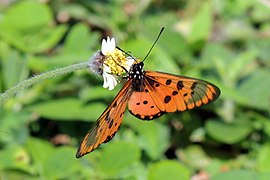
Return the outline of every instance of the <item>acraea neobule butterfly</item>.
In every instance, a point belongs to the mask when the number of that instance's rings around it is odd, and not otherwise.
[[[220,94],[219,88],[209,82],[202,80],[188,77],[143,69],[144,63],[133,57],[134,61],[126,75],[123,79],[126,81],[123,87],[111,103],[93,125],[82,141],[78,149],[76,156],[78,158],[93,151],[100,145],[111,140],[118,130],[122,122],[127,105],[130,113],[140,119],[145,120],[152,120],[166,113],[187,110],[202,106],[218,98]],[[144,60],[148,55],[157,41],[164,28],[162,28],[159,35]]]

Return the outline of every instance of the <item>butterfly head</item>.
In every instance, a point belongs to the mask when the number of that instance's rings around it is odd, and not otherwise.
[[[144,72],[143,68],[144,64],[143,62],[138,62],[140,63],[135,63],[132,65],[128,74],[128,78],[131,79],[143,79]]]

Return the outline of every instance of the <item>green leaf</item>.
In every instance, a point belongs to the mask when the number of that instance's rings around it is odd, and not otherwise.
[[[211,178],[213,180],[230,180],[237,179],[250,180],[254,180],[258,179],[257,173],[256,175],[255,172],[246,170],[234,170],[224,173],[219,174]]]
[[[268,172],[262,172],[258,173],[258,179],[261,180],[269,180],[270,178],[270,171],[266,171]]]
[[[270,14],[269,9],[269,5],[268,7],[265,3],[258,1],[252,1],[250,2],[254,3],[253,10],[251,15],[253,20],[256,22],[265,22],[263,21],[267,22],[269,19]]]
[[[56,45],[63,36],[67,29],[67,25],[60,25],[56,27],[53,27],[53,22],[52,13],[48,6],[47,7],[44,3],[40,3],[36,1],[29,0],[23,1],[15,5],[10,7],[4,17],[0,24],[0,37],[1,37],[21,51],[35,53],[42,52],[51,48]]]
[[[232,68],[227,68],[228,74],[227,72],[228,80],[235,82],[241,78],[241,76],[245,75],[245,69],[248,69],[247,66],[249,64],[257,57],[258,53],[254,50],[249,50],[251,51],[244,52],[237,56],[234,60],[230,62],[229,67],[231,67]]]
[[[165,160],[157,163],[152,164],[149,170],[148,180],[163,180],[165,179],[168,180],[175,180],[177,179],[186,180],[190,179],[190,173],[188,169],[180,163],[176,161],[169,160]]]
[[[246,0],[244,1],[226,1],[224,9],[225,12],[223,12],[227,15],[229,12],[230,14],[228,15],[237,16],[242,16],[244,12],[245,13],[252,4],[254,4],[255,1],[251,0]]]
[[[208,120],[206,124],[206,130],[209,135],[214,139],[223,143],[232,144],[233,144],[245,139],[251,132],[252,131],[252,127],[249,121],[237,122],[227,123],[222,121],[216,120]]]
[[[0,126],[0,142],[4,144],[12,144],[16,143],[21,144],[25,142],[29,136],[29,131],[28,126],[25,125],[28,123],[31,116],[30,114],[24,111],[20,111],[18,112],[6,112],[2,114],[1,113]]]
[[[98,38],[96,34],[91,34],[89,33],[89,29],[87,25],[82,23],[77,23],[79,24],[74,25],[68,35],[64,45],[64,53],[68,53],[72,52],[75,53],[79,51],[87,51],[92,43],[96,45],[98,41],[97,37]]]
[[[246,98],[249,106],[262,109],[263,110],[269,110],[269,101],[270,93],[269,89],[270,85],[270,75],[270,71],[267,69],[256,69],[251,75],[246,78],[242,82],[237,90],[241,92],[242,96]]]
[[[69,17],[75,18],[73,19],[78,19],[82,20],[87,19],[89,15],[89,11],[87,7],[80,3],[75,3],[76,2],[72,3],[59,3],[57,7],[58,7],[59,12],[65,12],[71,16]]]
[[[14,145],[4,148],[6,149],[1,150],[0,157],[0,169],[14,169],[24,171],[29,173],[33,172],[33,170],[30,165],[30,158],[26,151],[20,146],[18,144],[14,144]]]
[[[28,51],[32,53],[39,53],[44,52],[52,48],[56,45],[57,45],[68,29],[69,28],[65,25],[58,25],[57,27],[51,28],[50,29],[50,30],[47,29],[38,34],[32,35],[31,40],[32,38],[31,44],[23,44],[28,46],[27,52]],[[28,37],[24,37],[24,42],[27,43],[27,41]]]
[[[196,15],[193,20],[191,27],[191,31],[189,35],[189,39],[190,43],[194,43],[199,41],[202,40],[206,40],[209,36],[211,31],[212,23],[212,15],[211,5],[209,2],[205,2],[201,7]]]
[[[32,137],[31,139],[30,137],[26,143],[26,147],[28,150],[30,155],[31,155],[33,163],[39,165],[37,166],[41,166],[49,157],[53,152],[54,148],[52,144],[47,141]]]
[[[43,117],[48,118],[52,120],[70,120],[68,121],[78,120],[91,121],[89,120],[95,121],[100,115],[106,107],[103,104],[99,103],[95,103],[88,105],[83,104],[82,102],[77,99],[69,98],[64,98],[66,99],[62,99],[52,100],[44,102],[29,106],[26,110],[34,112]]]
[[[256,58],[259,58],[264,63],[269,65],[269,59],[268,59],[270,56],[270,51],[268,51],[270,48],[270,39],[266,38],[261,38],[263,39],[250,39],[247,41],[247,45],[248,47],[247,51],[256,51],[258,53],[258,57]]]
[[[10,53],[8,57],[5,58],[7,59],[3,59],[2,63],[3,69],[2,73],[4,81],[5,86],[6,88],[10,88],[19,82],[20,82],[27,78],[29,71],[27,67],[27,63],[26,59],[22,58],[16,51],[10,51]]]
[[[264,172],[269,171],[270,163],[269,158],[270,160],[270,145],[268,144],[266,144],[262,146],[261,147],[259,150],[257,159],[257,163],[258,169],[262,172]]]
[[[20,179],[33,179],[32,175],[28,172],[25,172],[21,170],[15,169],[5,169],[7,170],[3,170],[1,173],[1,176],[4,177],[6,178],[4,179],[15,179],[13,180]]]
[[[44,167],[44,176],[48,179],[66,179],[70,177],[70,175],[74,174],[76,170],[77,170],[79,165],[79,161],[74,157],[75,155],[75,150],[74,148],[66,147],[62,147],[58,148],[52,153],[51,154],[44,163],[43,165]]]
[[[2,23],[6,25],[11,27],[11,28],[21,32],[37,31],[41,27],[49,25],[53,19],[52,18],[52,13],[47,5],[44,4],[37,1],[29,0],[25,1],[22,1],[18,3],[17,2],[14,6],[10,6],[3,19]]]
[[[123,177],[123,176],[122,172],[128,169],[134,165],[134,163],[138,162],[140,158],[141,154],[139,147],[136,144],[128,142],[120,141],[115,141],[106,145],[102,152],[99,160],[98,161],[97,167],[102,171],[103,171],[105,175],[111,178],[114,177]]]
[[[106,89],[100,86],[91,86],[93,87],[86,88],[82,90],[80,94],[80,98],[84,100],[84,101],[88,101],[100,99],[107,99],[111,98],[111,101],[116,95],[117,91],[121,90],[117,87],[116,88],[117,90],[112,91],[108,91],[108,89]]]
[[[174,27],[176,22],[178,21],[178,17],[174,15],[173,11],[169,13],[160,14],[157,18],[157,16],[149,16],[145,17],[144,22],[148,22],[144,24],[144,28],[141,29],[140,32],[144,38],[145,39],[149,39],[149,41],[153,43],[154,41],[157,37],[158,32],[160,31],[161,27],[165,27],[164,31],[158,41],[153,50],[154,51],[163,51],[170,56],[174,58],[179,61],[179,63],[187,62],[191,57],[191,51],[187,44],[185,40],[182,35],[178,33]],[[146,61],[152,61],[152,57],[151,59]]]
[[[224,38],[227,38],[224,40],[231,41],[236,40],[240,41],[244,41],[249,38],[253,36],[255,36],[254,31],[252,25],[247,23],[246,21],[242,21],[241,19],[232,19],[231,21],[227,23],[223,30],[226,35]]]
[[[186,164],[195,169],[204,169],[209,166],[211,162],[209,157],[208,157],[204,151],[200,146],[196,145],[191,145],[184,149],[177,149],[176,153],[178,157],[181,157],[181,161]]]
[[[169,131],[167,127],[156,121],[144,121],[140,120],[129,114],[126,114],[126,119],[129,119],[123,123],[125,123],[129,124],[137,133],[138,131],[138,142],[141,147],[145,150],[147,154],[150,158],[155,160],[160,159],[163,155],[165,150],[168,148],[169,144]]]

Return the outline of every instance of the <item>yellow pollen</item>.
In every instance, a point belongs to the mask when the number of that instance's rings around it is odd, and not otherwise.
[[[125,71],[123,67],[125,67],[127,66],[127,62],[126,58],[123,53],[123,52],[117,49],[114,50],[114,51],[105,55],[106,56],[106,60],[104,61],[104,65],[105,64],[110,67],[111,71],[112,74],[120,76],[121,75],[124,73],[125,73]]]

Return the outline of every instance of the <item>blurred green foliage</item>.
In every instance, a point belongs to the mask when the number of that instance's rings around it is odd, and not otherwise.
[[[58,0],[39,1],[35,0],[7,0],[0,3],[0,91],[3,92],[17,83],[37,74],[76,63],[87,61],[92,54],[100,48],[102,37],[115,36],[119,46],[139,58],[144,57],[162,26],[166,28],[160,40],[146,61],[146,69],[156,70],[204,79],[216,84],[222,91],[221,97],[214,103],[192,111],[169,114],[150,122],[138,120],[127,112],[122,126],[113,140],[81,159],[75,159],[75,153],[79,142],[116,94],[120,87],[112,92],[102,88],[102,79],[86,71],[80,71],[67,75],[47,80],[19,93],[0,105],[0,179],[106,179],[110,178],[123,179],[188,179],[192,178],[221,179],[270,179],[270,107],[270,2],[265,0],[209,0],[151,1],[117,0],[113,1],[77,0],[72,1]]]

